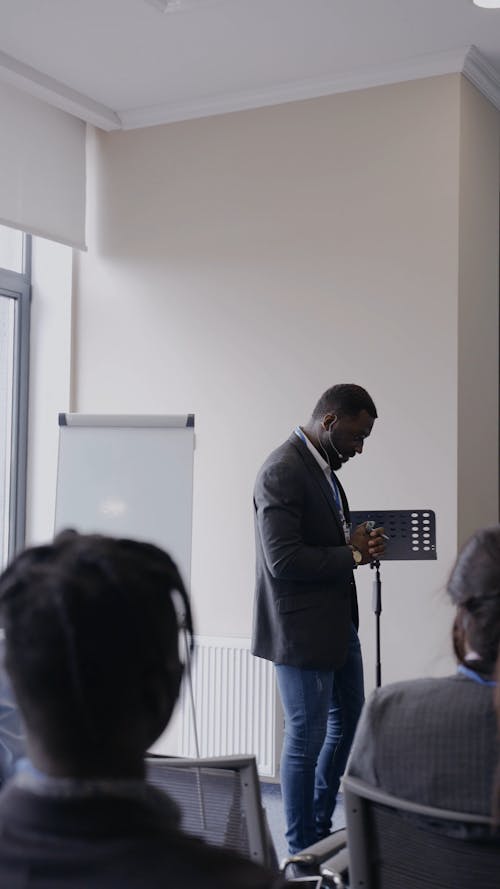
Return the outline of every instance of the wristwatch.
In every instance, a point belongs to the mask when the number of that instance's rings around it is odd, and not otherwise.
[[[361,564],[363,556],[360,550],[353,546],[351,546],[352,553],[355,564],[355,567],[357,567]]]

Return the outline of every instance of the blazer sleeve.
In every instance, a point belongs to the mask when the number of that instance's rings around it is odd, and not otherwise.
[[[304,495],[303,484],[295,468],[284,460],[267,467],[257,480],[254,498],[257,525],[267,568],[273,578],[283,580],[317,582],[336,580],[346,580],[352,576],[353,562],[351,549],[339,539],[338,545],[310,545],[304,539]]]

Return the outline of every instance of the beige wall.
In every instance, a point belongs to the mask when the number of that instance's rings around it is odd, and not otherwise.
[[[498,400],[499,396],[498,341],[499,326],[498,247],[499,194],[493,183],[498,182],[499,156],[498,113],[466,79],[461,80],[459,241],[459,300],[458,429],[458,538],[461,543],[481,524],[492,524],[498,521]]]
[[[254,554],[251,498],[254,476],[265,455],[285,438],[296,423],[306,421],[318,395],[333,382],[353,381],[367,386],[381,415],[363,456],[341,472],[353,508],[433,507],[438,519],[438,562],[384,565],[382,632],[384,680],[443,671],[450,667],[448,634],[451,615],[441,588],[457,549],[457,501],[459,294],[459,148],[464,122],[464,94],[459,76],[447,76],[132,132],[95,135],[89,173],[89,253],[79,256],[76,276],[74,409],[85,412],[196,412],[196,431],[192,590],[199,633],[247,637],[251,630]],[[370,570],[358,571],[367,685],[373,684],[373,626]],[[494,473],[492,448],[476,468],[476,479]],[[479,525],[492,517],[491,497],[474,514]],[[489,267],[498,262],[498,251],[491,241],[486,249]],[[460,289],[461,334],[468,328]],[[495,343],[488,339],[489,363],[496,362]],[[498,194],[498,182],[488,180],[483,187]]]

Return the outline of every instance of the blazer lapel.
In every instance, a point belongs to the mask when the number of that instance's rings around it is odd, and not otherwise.
[[[301,455],[307,469],[313,477],[332,512],[341,533],[344,537],[344,529],[341,518],[334,497],[333,490],[324,473],[317,461],[310,452],[306,444],[305,444],[294,431],[289,439],[290,443],[298,450]],[[337,478],[337,482],[341,493],[346,521],[348,521],[348,513],[346,496],[344,491]]]
[[[341,483],[340,482],[336,473],[334,473],[337,483],[342,501],[345,519],[348,524],[350,523],[350,512],[346,494]]]

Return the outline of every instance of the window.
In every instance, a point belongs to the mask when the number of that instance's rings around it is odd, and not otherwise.
[[[0,568],[4,567],[10,557],[24,545],[25,532],[28,395],[30,286],[31,270],[31,237],[0,225]]]

